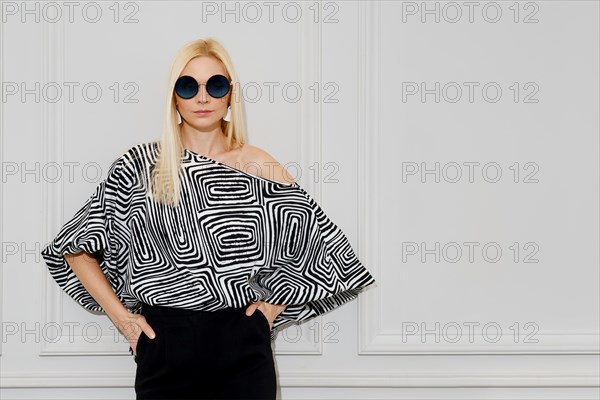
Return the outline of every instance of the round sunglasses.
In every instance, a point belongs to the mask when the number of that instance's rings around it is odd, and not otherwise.
[[[231,83],[226,76],[217,74],[210,77],[206,83],[206,89],[209,95],[214,98],[221,98],[227,95],[230,89]],[[178,78],[175,84],[175,91],[179,97],[186,99],[194,98],[199,90],[199,83],[191,76],[184,75]]]

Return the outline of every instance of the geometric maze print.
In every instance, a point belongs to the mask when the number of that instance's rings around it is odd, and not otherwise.
[[[147,194],[148,178],[160,151],[160,141],[153,141],[133,146],[112,163],[107,175],[79,210],[62,227],[56,236],[41,252],[51,275],[60,287],[79,304],[88,310],[103,311],[82,285],[62,256],[83,250],[94,255],[117,296],[130,312],[140,313],[142,301],[149,304],[212,311],[227,307],[241,307],[259,300],[288,306],[274,321],[270,337],[274,338],[274,330],[294,321],[302,322],[329,311],[357,297],[360,291],[376,281],[358,259],[341,229],[329,219],[310,195],[296,183],[291,184],[272,181],[234,168],[186,149],[181,160],[181,200],[178,207],[167,206],[154,201]]]

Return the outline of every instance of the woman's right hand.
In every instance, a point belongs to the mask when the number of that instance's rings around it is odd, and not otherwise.
[[[121,333],[126,337],[130,344],[131,349],[135,352],[135,346],[142,330],[149,338],[154,339],[155,333],[146,320],[141,314],[130,313],[124,306],[109,283],[94,255],[83,250],[75,254],[65,254],[64,259],[84,286],[85,288],[107,314],[109,318]]]
[[[135,314],[127,311],[119,317],[115,318],[113,322],[117,328],[127,339],[134,354],[137,355],[137,342],[143,331],[150,339],[155,339],[155,333],[151,326],[147,322],[144,316],[140,314]]]

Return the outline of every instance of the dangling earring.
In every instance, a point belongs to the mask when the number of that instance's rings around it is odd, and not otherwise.
[[[223,117],[223,121],[224,120],[228,122],[230,122],[231,118],[231,114],[230,116],[231,110],[231,106],[228,106],[227,114]]]
[[[182,122],[181,116],[178,110],[178,105],[176,105],[176,109],[177,113],[178,124],[181,124]]]

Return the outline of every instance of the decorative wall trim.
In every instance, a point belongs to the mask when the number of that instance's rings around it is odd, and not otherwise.
[[[73,355],[128,355],[128,347],[123,337],[121,342],[115,340],[115,331],[103,331],[99,340],[93,343],[85,340],[81,334],[71,336],[63,335],[49,342],[41,341],[39,351],[40,356]],[[302,87],[311,87],[314,82],[321,82],[321,23],[316,24],[309,18],[305,18],[298,26],[297,35],[299,81]],[[321,166],[321,146],[322,138],[321,115],[321,103],[312,101],[311,96],[305,96],[299,107],[298,151],[299,163],[305,168],[317,160]],[[42,41],[43,74],[46,82],[64,82],[65,58],[65,29],[64,19],[59,23],[44,23]],[[64,146],[65,106],[62,101],[54,103],[44,102],[43,115],[43,130],[41,140],[43,148],[44,162],[55,162],[61,165],[64,159]],[[43,184],[41,206],[44,211],[43,230],[43,239],[48,240],[54,236],[64,221],[63,209],[64,189],[62,183]],[[41,323],[64,326],[63,299],[65,295],[44,268],[41,268],[42,298],[46,301],[41,306]],[[275,355],[322,355],[322,341],[315,341],[310,329],[312,324],[300,325],[300,340],[292,344],[282,340],[276,340]],[[308,180],[303,186],[319,201],[321,194],[321,188]],[[314,2],[301,4],[308,16],[308,7],[314,7]],[[322,316],[314,318],[313,323],[318,322],[322,327]]]
[[[363,1],[359,2],[359,22],[358,82],[359,92],[358,133],[359,193],[359,246],[365,265],[369,266],[375,279],[379,281],[383,280],[379,246],[381,234],[379,198],[381,177],[378,152],[381,133],[379,124],[380,96],[378,89],[382,80],[380,76],[381,52],[381,1]],[[568,330],[552,331],[544,330],[535,335],[539,343],[515,343],[509,340],[502,343],[493,343],[480,335],[475,335],[473,343],[464,344],[454,343],[430,343],[408,344],[402,341],[402,331],[382,330],[383,317],[380,290],[375,288],[367,290],[359,296],[359,334],[358,353],[362,355],[375,354],[452,354],[461,355],[484,354],[600,354],[599,332]]]
[[[379,241],[379,205],[377,201],[379,197],[379,166],[377,155],[380,131],[377,110],[379,106],[379,94],[374,86],[379,84],[379,24],[380,2],[361,0],[358,4],[358,58],[357,62],[358,108],[357,113],[358,139],[358,218],[359,222],[358,237],[358,249],[361,257],[378,283],[380,278]],[[368,348],[367,341],[376,336],[375,327],[378,327],[379,319],[372,314],[379,312],[377,306],[380,302],[380,293],[376,282],[375,287],[369,288],[358,296],[358,354],[363,354]]]
[[[279,377],[279,387],[358,387],[381,388],[406,388],[415,387],[438,388],[473,388],[488,387],[503,388],[534,387],[538,388],[551,387],[571,387],[575,388],[592,387],[598,387],[598,376],[588,375],[552,374],[548,373],[536,374],[514,374],[514,372],[497,373],[492,375],[474,372],[461,374],[411,374],[398,371],[383,371],[372,372],[338,373],[327,371],[314,371],[303,373],[289,373]],[[133,387],[135,375],[128,370],[121,373],[81,373],[77,371],[68,371],[51,374],[40,374],[32,373],[22,374],[4,373],[0,382],[0,386],[4,388],[104,388]]]
[[[5,147],[4,142],[4,102],[0,100],[0,165],[4,165],[4,151]],[[3,326],[3,298],[5,292],[3,288],[3,271],[5,266],[3,260],[4,257],[0,257],[0,326]],[[5,36],[4,31],[4,26],[3,22],[0,26],[0,60],[2,60],[0,63],[0,82],[4,82],[4,68],[3,64],[4,56],[4,40]],[[4,222],[3,208],[4,184],[0,184],[0,221],[2,221],[2,226],[0,226],[0,243],[4,243],[4,238],[3,234]],[[2,355],[2,341],[0,341],[0,358]]]

